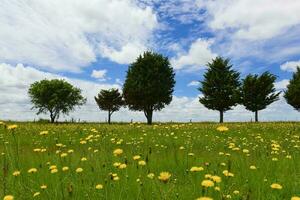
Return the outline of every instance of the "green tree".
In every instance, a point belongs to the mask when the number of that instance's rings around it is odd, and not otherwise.
[[[111,122],[111,115],[115,112],[119,110],[124,104],[124,102],[120,93],[118,89],[110,89],[108,90],[101,90],[98,95],[98,97],[95,97],[95,100],[100,109],[103,110],[108,111],[108,124],[112,123]]]
[[[220,115],[219,123],[223,123],[223,115],[226,111],[231,109],[232,107],[237,105],[240,101],[240,90],[239,73],[232,69],[232,66],[229,59],[225,59],[221,57],[217,57],[207,64],[208,68],[204,75],[204,79],[201,83],[201,87],[197,89],[203,94],[203,97],[200,97],[199,100],[206,108],[219,111]]]
[[[123,95],[126,103],[131,110],[139,111],[143,111],[147,119],[147,123],[151,125],[152,121],[153,111],[160,110],[162,109],[172,101],[172,95],[174,88],[175,82],[174,78],[175,74],[173,70],[167,57],[160,54],[148,51],[138,57],[136,61],[130,65],[127,74],[125,82],[123,88]]]
[[[285,92],[284,96],[288,104],[289,104],[294,107],[297,111],[300,111],[300,67],[297,67],[297,69],[289,83]]]
[[[246,108],[246,109],[251,111],[255,113],[255,121],[258,122],[258,111],[264,109],[269,105],[275,101],[279,99],[280,92],[276,92],[274,85],[275,79],[276,81],[276,76],[268,72],[264,72],[261,76],[248,74],[244,80],[243,78],[242,89],[242,103]]]
[[[54,123],[59,117],[61,113],[67,115],[70,111],[74,110],[75,106],[80,106],[84,104],[86,100],[81,94],[81,90],[73,86],[64,80],[52,79],[54,80],[44,80],[38,81],[32,84],[31,85],[28,92],[32,104],[34,105],[33,108],[38,109],[37,114],[50,112],[51,123]]]

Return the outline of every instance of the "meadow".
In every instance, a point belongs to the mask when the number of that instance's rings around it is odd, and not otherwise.
[[[145,199],[210,199],[281,200],[285,199],[300,200],[300,123],[227,123],[221,126],[215,123],[157,124],[151,126],[137,123],[131,124],[60,124],[56,125],[32,123],[19,123],[1,122],[0,127],[0,138],[1,144],[0,199],[45,199],[49,200],[64,199],[106,199],[111,200],[118,199],[122,200]]]

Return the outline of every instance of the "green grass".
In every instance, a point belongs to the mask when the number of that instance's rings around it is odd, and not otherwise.
[[[150,126],[138,124],[131,125],[127,124],[106,125],[102,124],[61,124],[57,125],[26,123],[19,123],[15,130],[8,130],[0,124],[1,157],[0,186],[0,200],[6,195],[13,195],[15,199],[32,199],[35,192],[41,193],[33,199],[121,199],[194,199],[205,196],[215,199],[228,199],[230,194],[231,199],[266,199],[275,200],[290,199],[294,196],[300,196],[300,128],[299,123],[239,123],[225,124],[230,130],[224,132],[217,131],[218,124],[207,123],[195,124],[163,124]],[[221,189],[217,192],[214,187],[204,188],[201,184],[207,174],[216,175],[222,178],[222,182],[213,184]],[[162,170],[170,173],[171,177],[166,184],[157,178]],[[139,166],[137,161],[132,160],[134,155],[140,155],[142,160],[146,161],[146,166]],[[127,163],[127,168],[119,169],[113,166],[114,162]],[[194,166],[204,167],[204,171],[196,172],[190,172],[190,168]],[[119,156],[114,156],[113,151],[118,148],[123,149],[123,154]],[[274,183],[278,183],[283,187],[280,191],[269,186]],[[49,169],[50,165],[56,165],[58,172],[52,174]],[[232,173],[234,177],[226,177],[223,173],[224,169]],[[111,173],[117,173],[119,180],[113,181]],[[36,168],[38,172],[31,174],[27,173],[30,168]],[[104,189],[98,190],[94,187],[98,184],[102,184]],[[83,173],[76,173],[76,168],[83,168]],[[150,173],[154,173],[155,177],[151,179],[146,176]],[[45,152],[34,152],[34,149],[45,149]],[[18,176],[11,175],[18,170],[22,173]],[[48,135],[40,135],[40,131],[48,131]],[[69,171],[62,171],[63,166],[69,167]],[[47,189],[41,190],[40,185],[47,185]],[[256,166],[256,170],[249,169],[251,165]],[[67,153],[67,157],[61,157],[62,153]],[[88,161],[80,161],[84,156]],[[68,152],[70,149],[74,150],[73,154]],[[233,194],[236,189],[240,194]],[[82,145],[80,141],[87,141]],[[60,143],[64,146],[56,146]]]

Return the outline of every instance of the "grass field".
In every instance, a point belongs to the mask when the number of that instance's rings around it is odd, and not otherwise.
[[[0,125],[1,154],[0,191],[1,198],[10,199],[11,194],[15,199],[47,199],[51,200],[62,199],[121,199],[196,199],[202,197],[209,197],[213,199],[249,199],[253,200],[266,199],[296,199],[300,194],[300,123],[240,123],[224,124],[229,130],[217,131],[218,124],[209,123],[193,124],[161,124],[150,126],[139,124],[108,125],[98,124],[61,124],[57,125],[26,123],[17,123],[17,127],[11,126],[13,122]]]

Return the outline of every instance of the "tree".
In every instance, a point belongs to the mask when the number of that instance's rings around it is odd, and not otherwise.
[[[172,95],[174,88],[175,82],[174,77],[175,75],[168,59],[168,58],[160,54],[148,51],[138,57],[136,61],[131,64],[128,69],[126,79],[123,88],[123,95],[126,103],[130,110],[143,111],[147,119],[147,124],[152,124],[153,111],[160,110],[162,109],[172,101]]]
[[[201,83],[201,87],[197,89],[203,94],[203,97],[200,97],[199,100],[206,108],[214,110],[218,110],[220,114],[220,118],[219,122],[223,124],[223,115],[226,111],[231,109],[231,107],[236,106],[240,101],[240,90],[239,73],[231,69],[233,65],[230,65],[230,59],[224,59],[221,57],[217,57],[207,64],[208,68],[204,75],[204,79]]]
[[[111,115],[115,112],[119,110],[124,104],[124,102],[120,93],[118,89],[110,89],[108,90],[101,90],[98,95],[98,97],[95,97],[95,100],[101,110],[109,111],[108,112],[108,124],[112,123],[111,122]]]
[[[275,79],[276,81],[276,76],[273,75],[268,72],[264,72],[261,76],[249,74],[243,81],[242,86],[242,103],[246,108],[248,110],[255,112],[255,121],[258,122],[258,111],[261,110],[265,109],[268,105],[279,99],[280,92],[274,92],[276,91],[274,85]]]
[[[81,90],[74,87],[70,84],[64,80],[52,79],[54,80],[44,80],[38,81],[32,84],[31,85],[28,92],[29,95],[34,108],[38,109],[37,114],[50,112],[51,123],[54,123],[59,117],[61,113],[67,115],[70,111],[74,110],[75,106],[80,106],[84,104],[86,100],[81,94]]]
[[[288,104],[289,104],[294,107],[297,111],[300,111],[300,67],[297,67],[297,69],[295,73],[294,73],[292,78],[287,86],[287,90],[285,92],[284,96]]]

